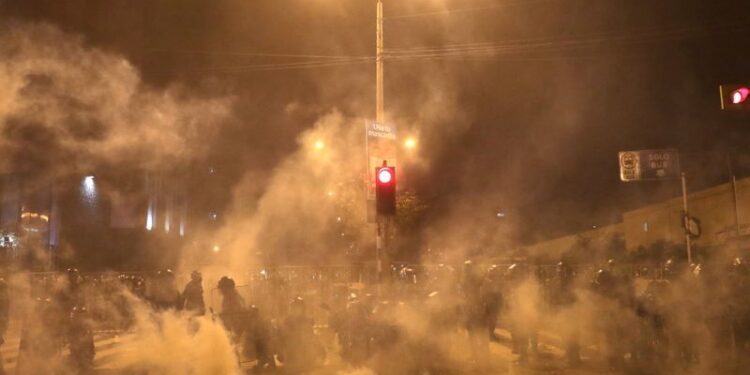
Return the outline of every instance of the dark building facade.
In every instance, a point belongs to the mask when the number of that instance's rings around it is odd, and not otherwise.
[[[86,174],[45,179],[13,173],[0,176],[0,247],[5,266],[38,270],[58,269],[73,266],[88,270],[119,269],[148,269],[172,266],[176,263],[183,240],[187,232],[187,194],[181,179],[173,174],[136,172],[115,176],[94,171]]]

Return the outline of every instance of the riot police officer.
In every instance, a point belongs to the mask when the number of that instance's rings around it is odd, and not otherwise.
[[[498,342],[499,338],[495,332],[500,313],[503,303],[503,295],[502,288],[503,284],[502,269],[496,265],[492,265],[488,270],[482,286],[482,298],[484,302],[486,324],[490,340]]]
[[[481,367],[486,366],[489,352],[489,337],[487,333],[487,313],[482,294],[483,275],[479,267],[471,259],[464,262],[463,276],[461,287],[464,299],[464,304],[463,308],[465,329],[468,333],[472,359],[477,366]]]
[[[513,263],[506,270],[506,292],[509,302],[507,306],[510,313],[509,322],[509,328],[511,332],[512,348],[513,352],[519,355],[518,359],[519,363],[526,363],[528,360],[528,354],[529,348],[535,350],[536,321],[530,316],[526,316],[522,310],[522,299],[532,297],[530,296],[522,296],[520,289],[526,278],[526,274],[521,265],[517,263]]]
[[[61,360],[61,354],[64,342],[64,328],[63,321],[64,317],[49,298],[36,298],[33,311],[25,319],[23,323],[16,367],[16,373],[25,375],[46,374],[53,374],[55,368],[62,365]]]
[[[8,286],[6,282],[3,278],[0,278],[0,347],[5,343],[5,335],[7,331],[9,322],[10,296],[9,298]],[[4,363],[3,358],[0,352],[0,375],[5,374],[4,367]]]
[[[342,311],[333,315],[330,322],[332,329],[336,332],[341,349],[341,356],[343,360],[355,366],[360,366],[366,362],[371,356],[373,351],[372,344],[372,315],[373,309],[355,293],[350,293],[347,299],[346,308]]]
[[[181,308],[195,315],[201,316],[205,314],[205,304],[203,295],[202,278],[202,274],[196,270],[191,273],[191,279],[186,285],[182,294],[182,299]]]
[[[93,333],[89,324],[88,309],[83,306],[75,306],[70,313],[67,333],[70,356],[70,366],[78,373],[84,373],[88,371],[92,368],[95,355],[95,350]]]
[[[321,344],[315,334],[313,328],[313,320],[308,315],[304,298],[297,297],[290,302],[289,314],[283,322],[281,328],[281,345],[280,358],[284,365],[286,371],[292,373],[298,373],[305,372],[322,364],[325,356],[325,352]]]
[[[235,339],[240,337],[243,332],[243,322],[245,310],[245,301],[236,289],[235,281],[231,277],[223,276],[218,282],[217,287],[223,297],[220,318],[224,325]]]
[[[556,265],[557,283],[557,287],[552,297],[552,304],[559,312],[566,313],[575,305],[578,299],[574,289],[575,273],[572,267],[566,261],[562,260]],[[563,337],[564,342],[566,359],[571,366],[576,366],[580,364],[580,356],[579,329],[575,321],[572,318]]]
[[[603,351],[609,366],[614,369],[620,369],[624,365],[625,343],[625,337],[622,327],[622,323],[619,319],[622,306],[619,293],[620,289],[618,281],[608,268],[602,268],[597,271],[591,284],[592,290],[597,298],[597,304],[598,314],[596,321],[598,324],[598,330],[601,335],[603,342]]]
[[[83,292],[81,286],[82,282],[82,278],[78,269],[74,268],[68,268],[66,271],[66,284],[56,293],[54,301],[58,309],[66,314],[71,311],[74,306],[80,305],[84,304]]]
[[[247,310],[246,315],[247,315],[246,324],[244,328],[244,341],[243,350],[245,357],[251,360],[257,360],[254,371],[264,371],[274,369],[276,365],[274,357],[274,350],[272,336],[272,327],[271,323],[262,317],[258,308],[254,305],[250,305]]]

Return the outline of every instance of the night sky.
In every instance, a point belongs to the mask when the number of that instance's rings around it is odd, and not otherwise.
[[[385,1],[385,42],[388,53],[385,68],[385,104],[388,118],[404,133],[418,133],[420,164],[406,169],[411,187],[430,202],[430,221],[474,207],[473,214],[494,217],[496,209],[505,211],[519,224],[521,239],[526,242],[617,221],[620,212],[677,194],[677,183],[619,183],[617,151],[668,147],[679,148],[691,190],[727,180],[726,153],[730,153],[737,174],[750,172],[750,116],[719,111],[718,84],[750,81],[750,2],[693,0],[526,0],[522,1],[436,0]],[[374,56],[375,26],[375,1],[357,0],[1,0],[2,20],[17,19],[49,22],[68,32],[82,34],[89,45],[125,55],[141,71],[147,83],[156,87],[180,83],[203,95],[236,95],[234,113],[240,125],[223,128],[209,156],[201,163],[217,165],[228,187],[249,170],[270,171],[296,147],[295,137],[334,107],[353,119],[374,117],[374,62],[351,58]],[[345,63],[291,70],[294,63],[329,59],[269,56],[259,54],[333,56]],[[500,52],[493,55],[461,54],[474,43],[485,43]],[[413,47],[437,48],[458,45],[450,54],[438,56]],[[290,104],[302,109],[287,115]]]

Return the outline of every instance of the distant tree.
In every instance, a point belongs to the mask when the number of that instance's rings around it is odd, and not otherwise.
[[[423,218],[424,213],[428,207],[425,201],[420,198],[412,191],[402,191],[397,197],[397,214],[395,219],[396,227],[399,233],[406,234],[418,228]]]
[[[428,207],[427,203],[412,191],[401,191],[397,196],[396,207],[397,205],[397,213],[394,220],[395,227],[394,240],[395,246],[392,248],[396,251],[392,255],[393,259],[397,259],[405,261],[416,261],[419,256],[420,245],[419,230],[420,226],[424,219],[424,215]]]

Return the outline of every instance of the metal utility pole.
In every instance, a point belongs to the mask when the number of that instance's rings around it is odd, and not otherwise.
[[[384,107],[383,100],[384,96],[383,83],[383,9],[382,0],[377,0],[376,30],[376,121],[379,125],[384,123]],[[382,259],[388,235],[387,227],[388,223],[388,219],[379,214],[376,220],[377,224],[376,233],[376,251],[375,255],[376,265],[376,277],[379,283],[383,277],[383,263]]]
[[[731,182],[733,198],[734,210],[735,227],[737,239],[737,243],[739,244],[740,228],[740,216],[738,200],[738,194],[736,178],[733,168],[732,158],[730,153],[727,153],[726,157],[727,163],[728,171],[731,177]]]
[[[384,104],[383,75],[384,75],[383,68],[383,7],[382,0],[378,0],[377,3],[376,38],[376,122],[382,124],[384,120]]]
[[[686,177],[684,171],[681,174],[681,180],[683,200],[683,217],[685,234],[686,248],[687,254],[688,264],[692,264],[691,242],[690,223],[690,218],[688,208],[688,204],[686,184]]]

